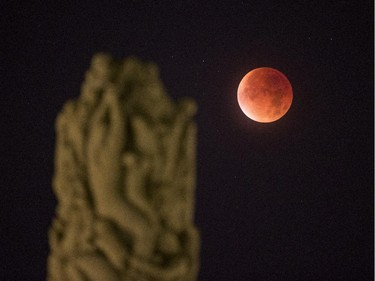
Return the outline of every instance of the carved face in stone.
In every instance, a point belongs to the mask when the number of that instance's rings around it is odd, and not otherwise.
[[[141,112],[151,120],[154,122],[159,122],[166,119],[169,119],[173,112],[173,106],[169,98],[165,95],[165,91],[163,86],[159,83],[150,81],[150,83],[141,83],[135,86],[133,90],[133,94],[142,97],[135,100],[138,101],[134,105],[138,112]]]
[[[131,112],[135,112],[138,114],[142,114],[153,122],[160,122],[160,120],[167,119],[171,116],[174,106],[170,99],[166,94],[165,88],[159,77],[159,72],[157,67],[153,64],[143,63],[133,59],[128,59],[122,66],[122,70],[118,77],[119,81],[123,80],[122,89],[127,105]]]

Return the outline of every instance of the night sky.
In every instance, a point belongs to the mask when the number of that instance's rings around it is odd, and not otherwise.
[[[48,248],[47,231],[54,215],[56,201],[51,186],[55,140],[54,119],[66,100],[76,98],[93,54],[100,51],[108,52],[119,59],[133,54],[143,60],[156,62],[160,68],[161,77],[170,96],[176,99],[186,96],[194,98],[200,107],[196,119],[199,127],[198,148],[198,177],[196,211],[196,222],[202,237],[200,281],[275,280],[359,280],[373,280],[373,162],[374,158],[373,87],[373,1],[290,1],[286,4],[275,0],[241,1],[217,1],[147,1],[113,1],[109,4],[101,4],[97,1],[77,1],[75,5],[57,4],[53,1],[32,1],[21,4],[1,4],[2,51],[1,56],[1,152],[0,255],[3,261],[0,266],[0,281],[45,280]],[[293,85],[294,99],[290,111],[277,122],[266,124],[257,123],[247,118],[238,107],[236,95],[239,82],[248,71],[261,66],[273,67],[284,73]]]

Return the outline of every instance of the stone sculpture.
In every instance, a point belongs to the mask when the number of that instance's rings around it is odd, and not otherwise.
[[[193,223],[194,216],[196,124],[192,119],[196,111],[195,103],[188,99],[175,103],[167,96],[159,78],[157,67],[153,64],[141,62],[134,58],[118,61],[106,54],[97,54],[93,58],[77,100],[67,102],[56,120],[56,136],[55,169],[52,185],[58,201],[56,214],[49,232],[50,249],[47,280],[52,281],[152,281],[194,281],[197,277],[199,261],[199,235]]]

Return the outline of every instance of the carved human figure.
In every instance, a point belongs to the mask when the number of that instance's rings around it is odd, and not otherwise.
[[[48,281],[67,280],[161,280],[195,280],[198,272],[199,236],[194,224],[195,156],[196,127],[192,119],[196,111],[195,103],[187,98],[175,105],[166,95],[155,65],[142,63],[133,58],[121,62],[115,61],[108,55],[100,54],[93,58],[91,67],[87,74],[78,100],[69,102],[65,105],[56,122],[56,156],[53,186],[58,200],[57,212],[50,231],[51,252],[48,261]]]

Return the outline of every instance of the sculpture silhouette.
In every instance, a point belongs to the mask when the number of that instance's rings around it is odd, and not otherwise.
[[[81,94],[77,100],[67,102],[56,120],[56,137],[55,168],[53,186],[58,202],[55,218],[50,229],[49,236],[51,252],[48,261],[48,281],[65,281],[166,280],[191,281],[196,280],[199,264],[199,235],[193,223],[194,215],[196,124],[191,120],[196,112],[196,104],[187,98],[176,104],[169,99],[160,81],[157,67],[131,58],[121,61],[116,61],[106,54],[99,54],[94,57],[81,89]]]

